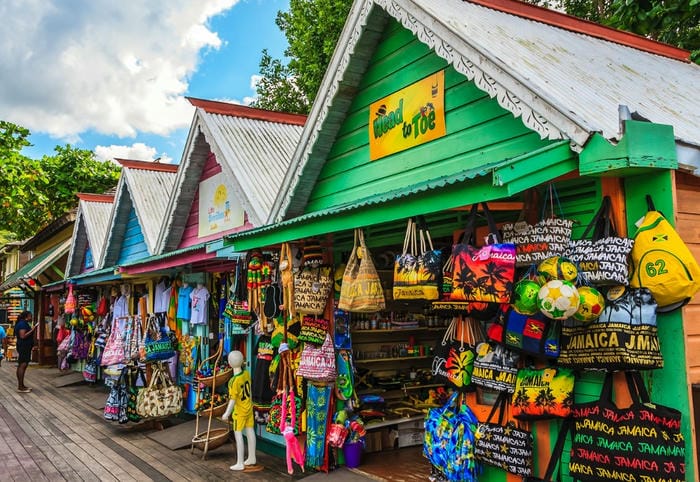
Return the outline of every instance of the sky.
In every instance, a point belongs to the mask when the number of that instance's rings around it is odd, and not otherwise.
[[[0,119],[29,128],[31,146],[21,152],[34,159],[54,154],[54,146],[66,144],[93,151],[100,160],[119,158],[179,163],[194,112],[185,96],[247,104],[255,97],[254,81],[259,72],[259,63],[264,47],[275,58],[282,58],[288,42],[275,23],[276,12],[288,10],[289,0],[37,0],[1,0],[0,11],[3,27],[0,31]]]

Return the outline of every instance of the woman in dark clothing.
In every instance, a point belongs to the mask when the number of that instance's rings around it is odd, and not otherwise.
[[[23,311],[18,317],[14,328],[14,332],[16,339],[16,347],[18,355],[17,379],[18,381],[18,392],[23,393],[28,393],[32,390],[24,385],[24,376],[30,360],[33,343],[33,335],[36,328],[31,326],[32,316],[31,312],[27,311]]]

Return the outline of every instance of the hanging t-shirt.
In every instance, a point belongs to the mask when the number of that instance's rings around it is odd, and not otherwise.
[[[208,301],[210,297],[210,294],[206,287],[197,287],[190,293],[191,307],[191,314],[190,323],[193,324],[203,325],[208,323]]]
[[[190,295],[193,289],[190,285],[184,285],[179,288],[178,292],[177,315],[176,317],[179,319],[190,320],[191,316],[191,304]]]
[[[122,295],[118,297],[113,306],[113,319],[117,320],[117,319],[129,316],[128,309],[128,300],[126,296]]]
[[[167,311],[169,299],[164,296],[164,294],[167,288],[165,281],[161,281],[155,286],[154,301],[154,313],[162,313]]]
[[[270,386],[270,376],[269,371],[270,365],[275,355],[276,349],[272,344],[269,336],[261,336],[258,341],[256,351],[256,360],[252,386],[252,392],[253,402],[258,406],[270,406],[275,393]]]

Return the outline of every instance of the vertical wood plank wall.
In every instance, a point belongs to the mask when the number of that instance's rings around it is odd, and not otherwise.
[[[117,263],[117,265],[149,256],[148,248],[136,214],[135,208],[132,205],[127,222],[123,240]]]

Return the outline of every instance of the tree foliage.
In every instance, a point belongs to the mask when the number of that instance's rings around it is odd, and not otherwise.
[[[691,60],[700,64],[700,0],[536,0],[528,0],[532,3],[551,8],[558,8],[571,15],[622,30],[631,32],[691,51]]]
[[[328,65],[351,5],[352,0],[290,0],[290,7],[288,12],[278,12],[276,23],[286,36],[289,46],[285,53],[289,60],[286,65],[282,60],[271,58],[267,51],[263,51],[260,66],[262,78],[257,87],[257,99],[252,105],[256,107],[298,113],[307,113],[314,100]],[[637,34],[689,50],[693,61],[700,63],[700,0],[526,0],[531,3],[560,10],[574,16]]]
[[[75,195],[79,192],[101,193],[117,184],[120,168],[110,162],[99,162],[91,151],[73,148],[69,145],[64,147],[58,146],[54,149],[55,155],[45,156],[39,160],[29,158],[21,154],[21,149],[30,145],[28,130],[9,122],[0,121],[0,225],[6,232],[7,239],[24,239],[33,235],[48,224],[77,206],[78,201]]]
[[[264,50],[260,65],[262,79],[257,88],[258,99],[253,105],[257,107],[307,114],[315,98],[343,27],[351,5],[352,0],[290,0],[289,11],[277,13],[276,23],[285,35],[289,45],[284,54],[290,59],[286,65],[282,60],[270,58],[268,52]],[[291,95],[291,100],[286,99]]]

